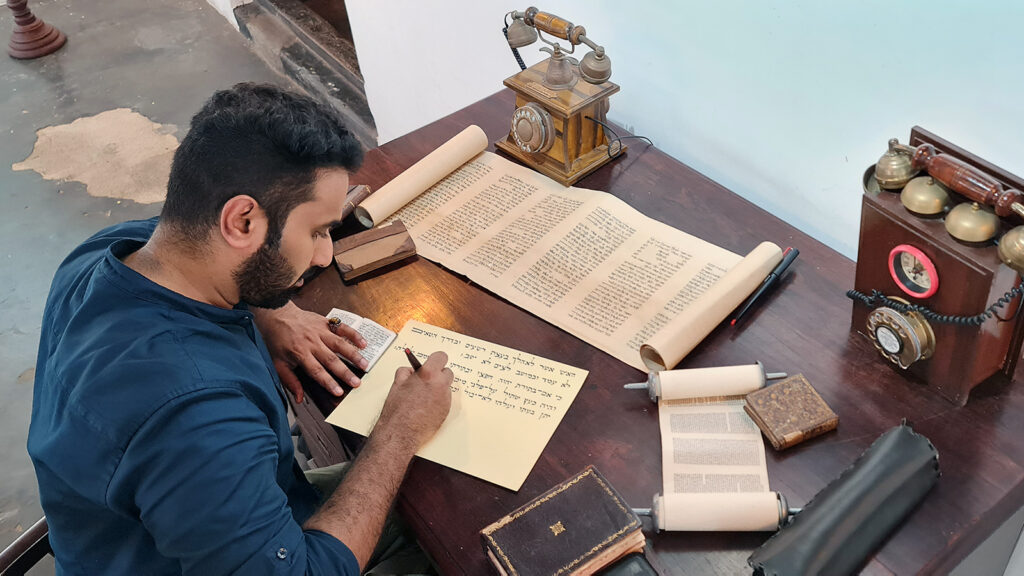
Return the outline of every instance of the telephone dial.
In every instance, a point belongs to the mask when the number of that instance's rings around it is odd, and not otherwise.
[[[523,11],[513,11],[506,14],[505,36],[522,71],[506,79],[503,84],[516,92],[516,107],[512,114],[509,135],[495,144],[496,148],[568,187],[625,151],[620,139],[610,140],[606,132],[609,97],[619,91],[619,86],[610,82],[611,64],[604,48],[588,37],[586,29],[559,17],[531,7]],[[540,49],[551,56],[527,69],[517,50],[539,39],[548,45]],[[572,55],[581,43],[592,49],[578,62]],[[542,32],[567,42],[567,47],[544,37]]]
[[[952,402],[964,405],[972,388],[998,373],[1012,379],[1024,340],[1024,314],[1020,314],[1024,260],[1024,180],[977,157],[919,127],[913,127],[909,146],[892,139],[885,154],[864,173],[860,238],[854,288],[846,294],[855,301],[850,329],[864,334],[883,357]]]

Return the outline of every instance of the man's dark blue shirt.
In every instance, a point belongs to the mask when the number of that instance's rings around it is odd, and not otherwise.
[[[266,347],[244,304],[229,310],[195,301],[155,284],[120,262],[147,241],[156,226],[156,219],[115,225],[90,238],[64,261],[55,275],[43,317],[28,448],[34,462],[59,574],[89,575],[104,574],[356,574],[359,568],[350,550],[332,535],[300,529],[313,512],[320,498],[295,464],[281,386]]]

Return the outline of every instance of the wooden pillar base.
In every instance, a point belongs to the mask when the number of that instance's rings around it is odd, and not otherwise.
[[[8,53],[12,58],[21,59],[34,59],[52,53],[64,45],[66,41],[66,36],[56,28],[35,17],[27,6],[28,0],[7,0],[7,6],[14,12],[15,26],[8,47]]]

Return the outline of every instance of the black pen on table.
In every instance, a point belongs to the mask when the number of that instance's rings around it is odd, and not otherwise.
[[[404,350],[407,357],[414,371],[418,371],[421,367],[421,364],[417,358],[414,354],[409,348],[405,348]]]
[[[776,284],[781,276],[797,257],[799,253],[798,249],[792,247],[788,247],[783,254],[783,257],[779,264],[772,270],[758,288],[741,306],[738,312],[729,325],[735,325],[753,306],[758,301],[760,297]]]

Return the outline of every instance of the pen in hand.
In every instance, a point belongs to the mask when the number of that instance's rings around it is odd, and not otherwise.
[[[405,353],[414,371],[418,371],[421,367],[421,363],[419,361],[413,353],[409,348],[405,348]]]

